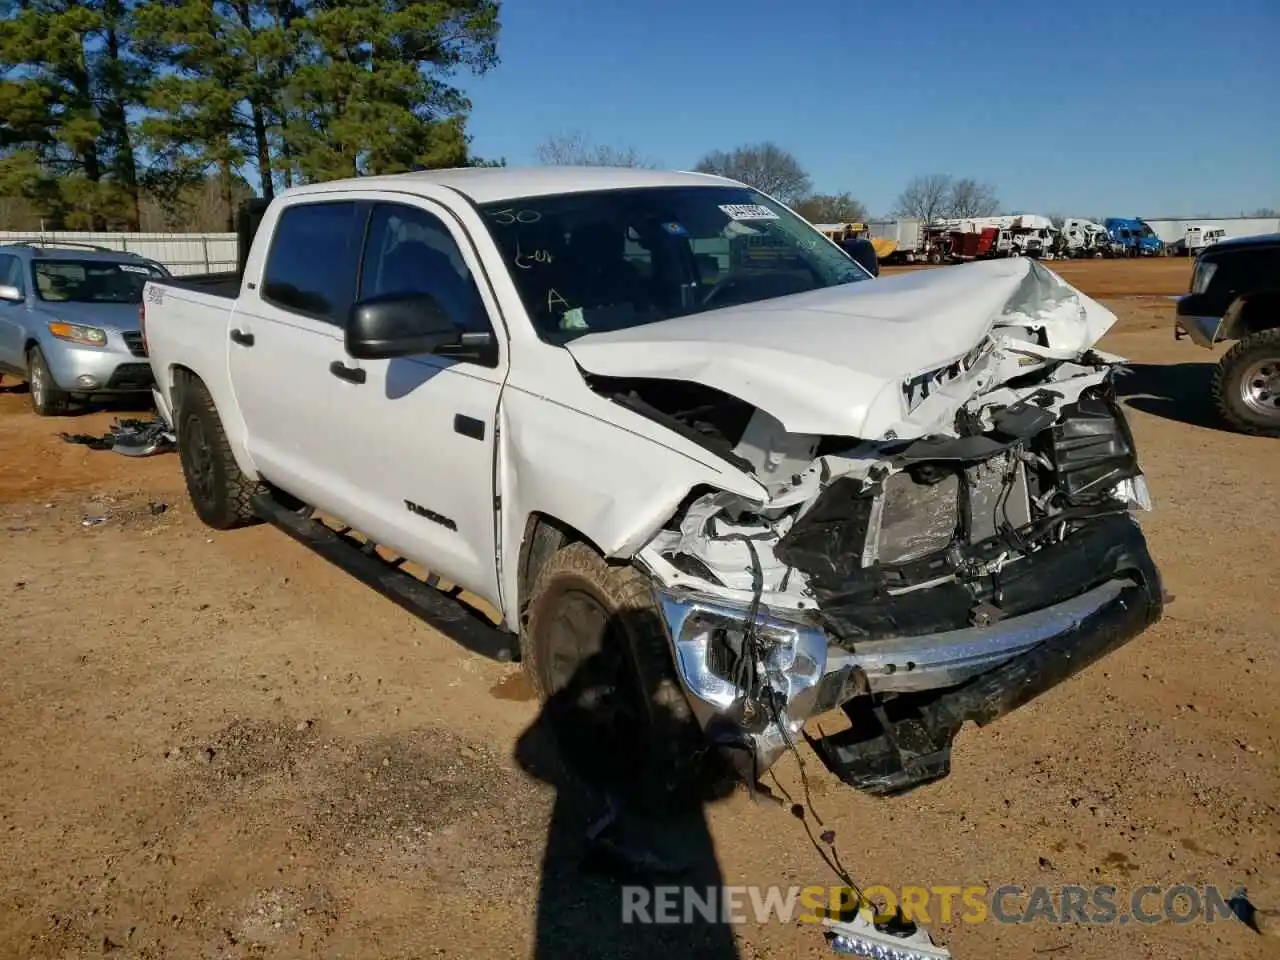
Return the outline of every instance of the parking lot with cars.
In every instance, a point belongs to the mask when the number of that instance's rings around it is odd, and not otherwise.
[[[567,955],[618,955],[602,943],[619,904],[587,881],[565,898],[554,880],[573,857],[553,774],[527,762],[525,747],[538,730],[538,708],[517,667],[473,656],[269,527],[216,535],[200,524],[188,504],[177,456],[132,459],[64,442],[60,432],[100,433],[129,412],[116,407],[67,419],[34,417],[25,389],[7,376],[0,385],[0,698],[7,735],[0,740],[0,954],[29,957],[334,955],[426,956],[523,955],[545,932],[551,909]],[[896,799],[862,796],[809,762],[815,805],[858,882],[890,886],[1111,884],[1246,887],[1259,908],[1280,903],[1280,640],[1269,559],[1280,534],[1275,501],[1280,445],[1232,431],[1216,417],[1209,392],[1218,355],[1174,341],[1174,296],[1187,291],[1192,266],[1181,260],[1050,263],[1051,267],[1120,316],[1100,347],[1131,360],[1120,385],[1156,507],[1143,523],[1171,599],[1161,622],[1117,652],[994,725],[960,732],[951,776]],[[930,918],[933,934],[959,956],[1262,957],[1271,943],[1239,922],[1116,926],[967,924]],[[724,884],[835,883],[786,807],[751,802],[742,789],[707,806],[706,819]],[[809,924],[770,924],[733,930],[742,957],[826,956],[820,933]],[[798,796],[797,768],[788,756],[774,770],[781,787]]]

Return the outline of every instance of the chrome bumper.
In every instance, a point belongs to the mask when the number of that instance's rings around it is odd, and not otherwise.
[[[989,626],[869,643],[856,653],[834,652],[827,662],[831,671],[853,666],[865,675],[871,692],[915,692],[954,686],[988,671],[1054,637],[1075,629],[1087,618],[1113,601],[1122,591],[1121,581],[1111,581],[1077,597],[1029,614],[1000,621]]]
[[[802,739],[804,721],[867,693],[915,693],[956,688],[1018,660],[1058,646],[1087,648],[1094,640],[1095,627],[1132,603],[1134,581],[1119,577],[1051,607],[984,626],[894,640],[869,642],[852,652],[830,641],[821,629],[807,622],[778,618],[763,609],[757,616],[757,628],[769,651],[756,670],[779,696],[772,706],[758,688],[747,692],[716,672],[712,651],[713,635],[717,630],[742,631],[747,612],[704,596],[656,588],[680,680],[696,717],[714,745],[736,748],[751,759],[750,774],[759,777],[792,743]],[[1137,635],[1150,621],[1144,611],[1117,640],[1121,643]],[[1061,655],[1070,661],[1073,650],[1065,648]],[[1064,670],[1049,686],[1073,672]],[[1159,592],[1151,602],[1159,610]]]
[[[1176,319],[1176,329],[1183,329],[1197,345],[1207,348],[1212,348],[1219,340],[1219,335],[1222,325],[1222,318],[1217,317],[1183,316],[1179,315]]]

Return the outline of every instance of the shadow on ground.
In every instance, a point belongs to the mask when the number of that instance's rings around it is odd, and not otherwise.
[[[1115,379],[1117,394],[1129,407],[1164,419],[1227,432],[1232,432],[1218,415],[1212,400],[1212,382],[1215,364],[1203,362],[1153,364],[1135,363],[1125,365],[1129,372]]]
[[[731,925],[693,909],[687,917],[683,895],[670,904],[680,922],[654,923],[636,921],[657,911],[655,898],[658,888],[678,886],[702,897],[724,886],[705,815],[705,805],[729,794],[736,786],[723,770],[706,770],[689,789],[659,807],[636,799],[652,793],[653,781],[645,783],[644,734],[632,729],[631,735],[614,736],[608,700],[617,692],[605,689],[598,672],[599,652],[583,660],[567,682],[547,700],[539,716],[518,741],[514,756],[525,772],[557,790],[542,863],[533,954],[534,960],[606,958],[661,958],[665,960],[736,960],[739,954]],[[650,720],[659,731],[667,728],[668,718]]]

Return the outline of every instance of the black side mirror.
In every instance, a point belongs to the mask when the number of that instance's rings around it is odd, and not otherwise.
[[[393,294],[366,299],[355,304],[351,310],[345,332],[345,343],[348,354],[357,359],[386,359],[422,354],[434,354],[467,358],[476,348],[475,335],[465,334],[457,328],[436,300],[428,294]],[[493,338],[486,334],[486,342]]]
[[[851,257],[869,272],[874,277],[878,277],[880,270],[879,262],[873,245],[868,239],[860,237],[846,242],[845,249]]]

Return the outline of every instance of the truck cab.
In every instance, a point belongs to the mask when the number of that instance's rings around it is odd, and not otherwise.
[[[1107,218],[1103,223],[1112,240],[1122,244],[1128,256],[1156,256],[1163,253],[1164,245],[1151,227],[1139,218]]]

